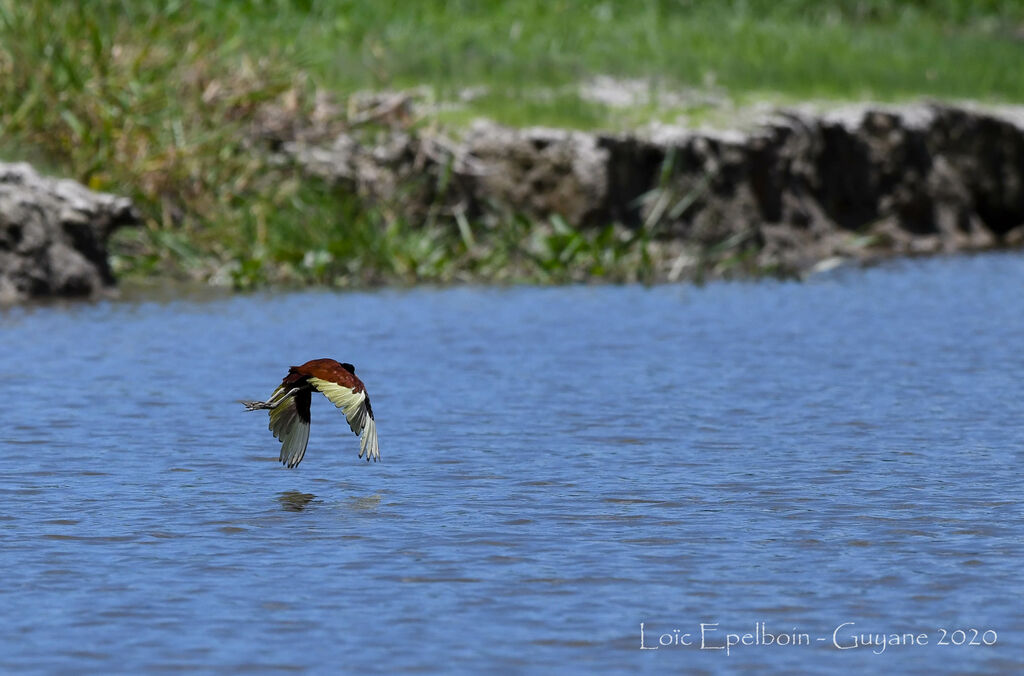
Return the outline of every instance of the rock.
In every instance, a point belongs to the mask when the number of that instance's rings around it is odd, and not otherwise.
[[[114,285],[114,279],[108,264],[106,245],[109,235],[119,226],[137,224],[139,217],[129,199],[92,191],[73,181],[43,177],[28,165],[0,163],[0,304],[9,304],[40,297],[90,297]]]
[[[538,128],[510,129],[487,122],[477,123],[459,140],[424,131],[379,131],[368,136],[346,131],[327,146],[298,141],[284,144],[284,151],[309,172],[348,185],[360,195],[408,219],[419,222],[458,212],[496,224],[513,212],[545,220],[555,215],[580,228],[616,223],[647,230],[656,239],[681,241],[726,257],[736,250],[756,250],[755,268],[799,275],[825,260],[981,249],[1019,244],[1024,217],[1024,107],[979,108],[916,104],[901,106],[851,106],[823,114],[794,110],[772,112],[748,131],[702,131],[660,126],[641,133],[609,134]]]

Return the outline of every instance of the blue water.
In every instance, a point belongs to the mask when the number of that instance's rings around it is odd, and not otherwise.
[[[139,300],[15,309],[0,313],[0,570],[0,671],[139,672],[193,667],[221,671],[498,672],[743,671],[1020,673],[1024,666],[1024,341],[1024,257],[997,255],[909,262],[832,273],[803,283],[770,282],[692,286],[412,290],[365,293],[305,292],[168,301]],[[323,398],[314,399],[310,450],[297,470],[283,468],[264,413],[245,413],[236,400],[266,397],[290,366],[323,355],[354,363],[372,397],[384,461],[365,464],[342,416]],[[850,648],[862,635],[913,635],[914,644]]]

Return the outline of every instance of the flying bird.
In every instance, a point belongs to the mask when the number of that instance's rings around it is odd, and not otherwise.
[[[325,358],[311,360],[300,366],[291,366],[288,373],[267,402],[242,401],[248,411],[269,410],[269,429],[282,443],[280,461],[290,468],[297,466],[303,458],[309,437],[311,392],[315,389],[324,394],[335,406],[343,411],[352,431],[360,437],[360,458],[377,461],[380,456],[376,427],[370,401],[364,385],[356,375],[353,365]]]

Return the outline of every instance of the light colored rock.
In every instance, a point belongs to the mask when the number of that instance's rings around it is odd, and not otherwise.
[[[92,191],[73,181],[43,177],[27,164],[0,164],[0,304],[9,304],[35,298],[56,296],[71,297],[93,296],[115,284],[107,261],[106,240],[116,227],[138,223],[138,216],[129,199]]]

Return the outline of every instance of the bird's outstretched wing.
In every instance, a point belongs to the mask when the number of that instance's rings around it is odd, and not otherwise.
[[[292,390],[285,394],[286,385],[281,385],[271,398],[271,402],[278,401],[277,405],[270,409],[270,419],[269,428],[282,443],[280,461],[290,468],[297,466],[303,458],[307,447],[309,437],[311,392],[308,388]]]
[[[376,462],[380,456],[377,434],[371,406],[366,391],[361,387],[349,387],[316,377],[308,377],[307,382],[321,392],[337,407],[343,411],[352,431],[361,437],[359,458],[365,456],[368,462],[371,458]]]

